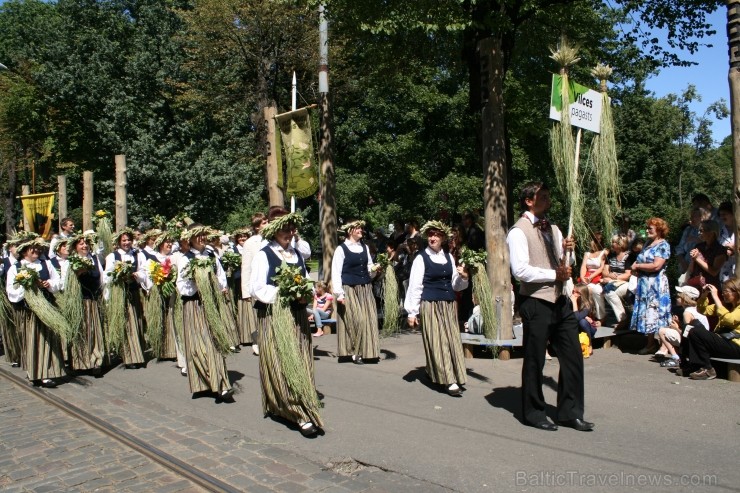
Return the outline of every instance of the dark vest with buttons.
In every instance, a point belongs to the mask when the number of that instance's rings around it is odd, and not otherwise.
[[[139,299],[139,287],[138,282],[134,279],[132,279],[127,283],[126,288],[127,295],[131,301]],[[133,258],[133,270],[135,273],[138,269],[138,251],[134,249],[130,249],[130,254]],[[117,248],[113,253],[115,261],[122,261],[122,257]]]
[[[367,246],[363,244],[362,252],[356,254],[350,250],[344,242],[340,246],[343,250],[345,256],[342,271],[342,284],[351,286],[368,284],[372,282],[371,278],[368,272],[368,255]]]
[[[433,262],[425,249],[419,252],[423,260],[425,269],[423,281],[423,287],[421,296],[421,300],[428,301],[455,301],[455,294],[451,283],[452,278],[454,262],[449,254],[445,253],[448,262],[444,265]]]
[[[268,244],[260,250],[266,254],[268,265],[268,270],[266,284],[276,286],[275,282],[272,278],[277,275],[277,269],[281,267],[283,261]],[[302,257],[297,251],[295,254],[298,259],[297,265],[299,265],[305,277],[307,274],[304,262]],[[299,303],[296,301],[292,301],[290,305],[293,310],[306,307],[307,303]],[[268,305],[258,300],[254,300],[254,307],[257,309],[265,309]]]
[[[81,286],[81,290],[83,299],[97,299],[101,290],[101,278],[97,256],[93,255],[92,257],[87,257],[92,259],[93,265],[92,269],[83,273],[78,276],[78,280]]]
[[[149,252],[145,249],[142,249],[141,252],[145,257],[148,260],[150,260],[160,263],[156,255],[153,254]]]

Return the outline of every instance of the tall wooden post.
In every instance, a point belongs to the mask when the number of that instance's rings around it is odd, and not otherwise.
[[[67,184],[66,175],[58,175],[57,180],[58,178],[58,215],[57,220],[59,225],[59,229],[61,232],[61,225],[60,221],[67,217]]]
[[[727,0],[727,30],[729,50],[729,71],[728,75],[730,90],[731,124],[731,129],[733,149],[733,200],[736,229],[735,233],[736,249],[740,247],[740,0]],[[740,279],[740,269],[735,269],[736,278]],[[737,263],[738,253],[734,259]]]
[[[93,171],[83,171],[83,200],[82,223],[82,230],[85,231],[93,229],[93,223],[92,219],[93,215],[94,194],[93,181]]]
[[[273,105],[263,108],[264,121],[266,132],[266,174],[269,203],[269,207],[276,206],[284,207],[285,204],[283,191],[278,185],[278,166],[283,165],[277,160],[276,126],[275,121],[276,109]]]
[[[26,216],[25,212],[23,212],[23,223],[24,231],[31,231],[32,229],[31,224]],[[30,187],[29,185],[22,185],[22,189],[21,194],[23,196],[29,195],[31,194]]]
[[[125,155],[120,154],[115,156],[115,227],[117,231],[121,230],[127,226],[127,177],[126,160]]]
[[[319,194],[320,206],[320,227],[322,250],[322,261],[321,276],[325,279],[331,279],[331,265],[334,252],[337,247],[337,219],[335,195],[336,181],[332,155],[332,134],[328,76],[328,25],[323,4],[319,6],[320,26],[319,96],[320,114],[320,145],[319,150],[320,170],[320,190]]]
[[[487,260],[487,271],[497,312],[499,339],[513,339],[511,292],[511,280],[508,247],[505,240],[508,228],[507,208],[508,204],[507,189],[508,182],[506,160],[505,134],[503,109],[503,81],[504,77],[502,60],[503,52],[501,37],[489,37],[481,41],[478,46],[480,56],[482,101],[483,107],[481,121],[482,163],[484,174],[484,195],[485,229]],[[509,359],[510,354],[507,349],[501,349],[500,359]]]

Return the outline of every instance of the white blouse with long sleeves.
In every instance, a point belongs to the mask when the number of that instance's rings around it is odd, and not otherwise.
[[[261,249],[255,255],[251,267],[251,276],[250,280],[251,296],[264,303],[270,304],[274,302],[278,290],[277,286],[268,284],[267,277],[269,270],[269,264],[266,253]],[[276,254],[280,258],[289,264],[298,264],[298,257],[299,253],[290,245],[284,250],[276,241],[272,241],[267,244]]]
[[[337,246],[332,259],[332,273],[331,277],[332,287],[335,297],[338,301],[344,299],[344,293],[342,281],[342,274],[345,257],[344,249]],[[364,244],[347,239],[344,243],[352,253],[361,253],[366,248]],[[373,262],[368,248],[367,247],[368,267],[368,272],[372,278],[376,274],[375,265]]]
[[[121,249],[116,250],[120,254],[121,261],[128,262],[133,264],[136,257],[137,269],[133,274],[134,278],[142,288],[147,291],[151,289],[152,284],[147,271],[147,259],[142,253],[132,249],[127,252]],[[104,274],[102,281],[106,287],[111,283],[111,278],[108,274],[114,270],[116,260],[113,252],[106,257]]]
[[[195,280],[185,277],[185,272],[190,261],[186,255],[180,255],[176,262],[178,275],[176,282],[177,290],[181,296],[194,296],[198,291]],[[216,270],[216,275],[219,285],[222,290],[226,289],[228,285],[226,275],[220,261],[216,256],[215,260]],[[201,251],[191,248],[190,252],[194,254],[196,259],[211,258],[205,249]]]
[[[408,287],[404,303],[404,307],[408,314],[408,318],[414,318],[418,316],[423,288],[423,282],[425,271],[425,265],[422,255],[417,255],[413,262],[410,274]],[[465,290],[468,286],[468,280],[460,275],[457,271],[453,258],[443,250],[436,252],[429,247],[425,247],[425,251],[429,256],[431,261],[437,264],[444,265],[451,261],[452,265],[452,277],[451,281],[453,290],[458,291]]]
[[[21,266],[33,269],[40,272],[42,268],[42,262],[46,262],[46,266],[50,277],[48,281],[49,285],[48,291],[52,293],[58,292],[61,288],[62,282],[60,276],[49,261],[36,260],[35,262],[29,262],[25,260],[21,260]],[[13,284],[18,271],[16,263],[12,263],[8,270],[6,284],[6,289],[9,301],[13,303],[17,303],[24,300],[25,290],[22,286]]]
[[[251,283],[250,283],[252,268],[252,263],[254,258],[258,251],[268,243],[261,235],[254,235],[245,242],[242,252],[242,262],[241,267],[242,271],[241,284],[242,299],[251,298]]]

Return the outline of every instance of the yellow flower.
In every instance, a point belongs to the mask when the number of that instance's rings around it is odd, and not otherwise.
[[[300,284],[302,281],[302,276],[298,275],[297,274],[294,278],[294,282],[297,284]]]

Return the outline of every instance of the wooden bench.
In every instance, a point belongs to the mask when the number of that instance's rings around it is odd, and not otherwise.
[[[333,331],[336,332],[336,328],[335,327],[337,322],[336,319],[331,318],[327,319],[322,319],[322,329],[325,334],[332,334],[332,328],[334,328]],[[309,323],[310,327],[315,328],[315,321],[311,320]]]
[[[728,380],[732,382],[740,382],[740,359],[730,359],[718,358],[712,357],[711,360],[726,363],[728,370]]]
[[[494,340],[486,338],[484,334],[461,333],[461,337],[465,358],[473,358],[473,346],[498,347],[503,347],[507,348],[514,347],[521,347],[523,339],[523,329],[521,323],[513,326],[514,339],[496,339]],[[503,357],[500,359],[508,359],[508,352],[507,357]]]
[[[613,340],[611,339],[615,336],[618,336],[627,334],[633,331],[625,330],[617,330],[616,326],[603,326],[599,327],[593,337],[595,339],[605,339],[603,346],[604,348],[608,348],[612,347]]]

